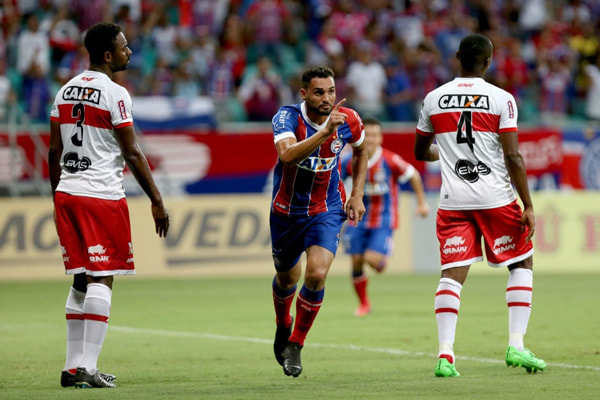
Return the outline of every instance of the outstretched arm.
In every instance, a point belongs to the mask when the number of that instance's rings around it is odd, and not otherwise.
[[[151,201],[151,209],[155,224],[156,233],[161,237],[166,237],[169,226],[169,217],[164,205],[161,195],[153,179],[147,160],[138,143],[133,127],[132,125],[116,129],[116,136],[119,142],[124,159],[131,170],[138,183]]]
[[[523,214],[521,220],[523,230],[527,227],[529,231],[526,241],[528,241],[533,237],[535,230],[535,220],[532,201],[530,195],[527,179],[525,163],[518,147],[518,134],[516,131],[503,133],[499,135],[500,140],[504,153],[504,159],[509,175],[524,206]]]
[[[349,199],[346,204],[346,212],[350,221],[357,223],[361,221],[366,209],[363,202],[364,190],[364,186],[366,178],[368,161],[368,152],[364,142],[358,146],[353,148],[353,153],[351,162],[352,166],[352,190]]]
[[[430,209],[426,201],[424,188],[421,176],[419,172],[415,168],[415,171],[413,175],[410,179],[411,186],[413,189],[417,197],[417,209],[416,211],[418,216],[425,217],[429,214]]]

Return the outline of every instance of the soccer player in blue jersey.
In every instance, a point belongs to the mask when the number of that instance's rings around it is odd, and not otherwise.
[[[347,253],[351,255],[353,285],[359,301],[359,306],[355,312],[355,316],[365,316],[371,312],[371,306],[367,292],[368,278],[363,269],[365,263],[379,273],[383,272],[386,267],[393,248],[393,231],[399,227],[399,184],[403,182],[410,182],[417,198],[416,214],[424,218],[429,212],[429,207],[426,201],[421,177],[418,171],[399,155],[382,147],[383,136],[381,123],[376,119],[368,118],[363,121],[365,132],[365,142],[368,154],[368,166],[363,201],[366,207],[366,213],[362,222],[359,226],[347,225],[344,231],[344,241]],[[342,179],[349,177],[352,172],[352,167],[349,159],[345,159],[342,164]]]
[[[354,110],[343,107],[345,98],[336,104],[336,91],[333,71],[325,67],[312,67],[303,72],[300,92],[303,103],[281,107],[272,120],[275,146],[278,154],[278,160],[274,170],[270,221],[273,259],[276,272],[272,285],[277,330],[274,343],[275,358],[283,367],[284,374],[298,377],[302,370],[300,353],[308,332],[312,326],[323,301],[325,280],[337,250],[342,223],[347,219],[356,223],[360,222],[365,212],[363,201],[363,189],[367,167],[367,151],[364,143],[364,129],[360,117]],[[353,186],[348,202],[340,175],[341,166],[339,155],[347,142],[352,146],[352,174]],[[306,252],[306,268],[304,272],[304,281],[296,300],[295,325],[291,312],[292,303],[296,296],[297,284],[302,274],[302,263],[299,257]]]

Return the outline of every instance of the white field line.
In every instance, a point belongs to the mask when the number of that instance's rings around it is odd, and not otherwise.
[[[258,338],[192,332],[163,330],[157,329],[147,329],[109,325],[109,329],[116,332],[142,334],[159,336],[184,337],[224,341],[267,344],[271,345],[273,340]],[[402,349],[371,347],[353,345],[312,343],[308,345],[312,347],[327,348],[387,354],[402,356],[423,357],[436,358],[438,354],[401,350]],[[574,365],[562,363],[547,363],[548,366],[572,369],[584,369],[596,371],[600,371],[600,367],[580,365]],[[503,360],[478,357],[464,356],[457,356],[457,359],[473,361],[485,363],[504,364]]]

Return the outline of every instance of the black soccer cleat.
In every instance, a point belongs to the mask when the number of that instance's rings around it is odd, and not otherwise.
[[[280,365],[283,365],[283,354],[282,354],[286,347],[288,342],[289,337],[291,336],[294,319],[292,316],[292,321],[289,327],[286,327],[282,325],[278,326],[277,327],[273,346],[275,357],[277,361]]]
[[[283,358],[283,370],[286,375],[290,376],[297,377],[301,374],[302,370],[301,357],[301,350],[303,346],[297,343],[289,341],[282,354]]]
[[[75,386],[75,374],[73,374],[68,371],[63,370],[61,373],[61,386],[64,387],[71,387]],[[114,383],[116,381],[117,377],[114,375],[106,373],[100,372],[100,374],[106,381],[110,383]]]
[[[108,382],[102,375],[99,371],[92,375],[83,367],[78,367],[74,378],[75,382],[75,388],[113,388],[117,386],[112,382]]]

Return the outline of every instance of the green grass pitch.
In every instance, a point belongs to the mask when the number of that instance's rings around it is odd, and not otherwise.
[[[99,364],[100,369],[118,375],[117,388],[86,391],[60,388],[59,377],[64,361],[65,339],[64,306],[70,279],[41,282],[1,282],[0,290],[0,399],[395,399],[591,399],[600,397],[600,315],[598,311],[600,274],[536,274],[534,282],[533,310],[525,345],[549,364],[545,372],[529,375],[522,369],[506,368],[503,359],[507,343],[507,311],[505,301],[506,270],[488,274],[471,274],[464,286],[456,340],[457,368],[462,376],[455,378],[435,378],[433,374],[437,349],[437,331],[433,309],[433,299],[438,277],[433,275],[371,275],[370,291],[374,312],[363,319],[352,315],[356,304],[349,277],[332,274],[328,279],[324,303],[302,352],[304,371],[298,379],[285,376],[272,353],[274,322],[271,294],[271,277],[231,277],[168,279],[115,278],[109,330]]]

